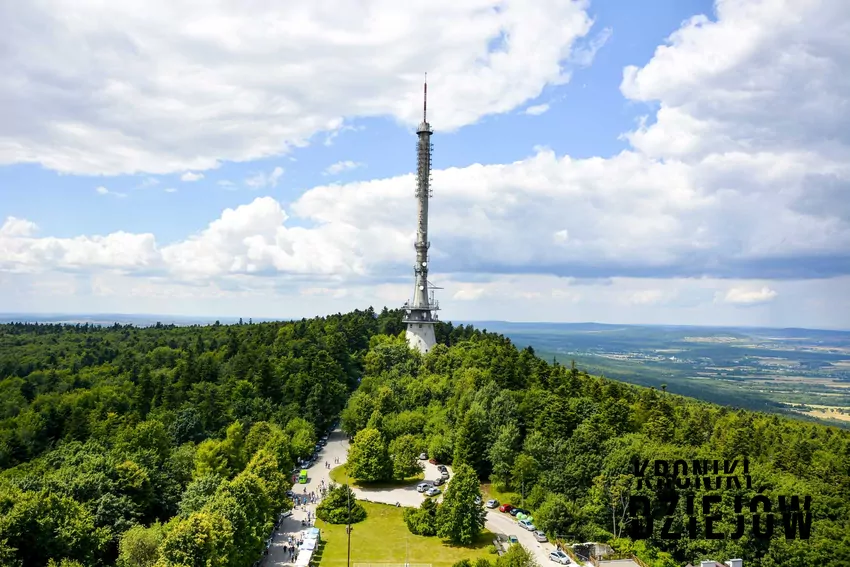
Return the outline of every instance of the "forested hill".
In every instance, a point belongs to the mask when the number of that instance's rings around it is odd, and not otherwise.
[[[720,458],[749,455],[756,487],[770,494],[805,494],[814,496],[813,538],[809,541],[769,541],[650,540],[650,547],[614,540],[616,547],[636,551],[654,564],[680,565],[704,556],[743,557],[746,565],[850,565],[850,445],[847,432],[777,417],[729,410],[590,376],[538,359],[530,348],[519,351],[504,337],[440,323],[437,332],[441,345],[424,358],[409,350],[400,335],[400,313],[370,310],[297,322],[195,327],[158,326],[147,328],[9,324],[0,328],[0,566],[42,566],[53,560],[57,565],[170,567],[179,565],[248,566],[258,559],[277,512],[290,504],[285,496],[294,459],[311,455],[317,436],[342,412],[346,430],[378,429],[385,444],[406,434],[446,463],[469,462],[484,481],[491,477],[507,491],[524,484],[527,506],[551,533],[571,533],[582,539],[610,540],[622,527],[611,523],[612,489],[628,480],[629,458]]]
[[[297,322],[180,327],[159,324],[154,327],[22,324],[0,326],[0,566],[43,566],[50,560],[76,560],[85,565],[115,565],[121,547],[121,565],[173,565],[250,565],[259,558],[277,512],[288,505],[285,496],[294,459],[311,455],[318,436],[339,414],[358,382],[371,338],[380,333],[399,334],[403,329],[399,312],[369,310]],[[450,344],[473,334],[473,329],[439,325],[439,339]]]
[[[776,416],[740,411],[587,375],[577,369],[547,364],[529,348],[519,351],[508,340],[496,335],[478,336],[449,348],[438,345],[423,360],[408,350],[402,337],[378,337],[364,360],[366,374],[343,413],[342,427],[355,437],[355,445],[383,443],[384,447],[363,447],[357,454],[386,455],[410,445],[443,463],[471,465],[482,481],[492,480],[501,501],[517,505],[524,491],[524,507],[531,510],[535,525],[552,535],[564,534],[570,542],[607,541],[622,554],[635,554],[651,567],[680,566],[706,559],[743,558],[745,566],[845,567],[850,565],[850,431]],[[678,492],[682,496],[675,513],[668,512],[651,489],[637,487],[632,460],[717,459],[721,461],[748,458],[752,488],[716,491],[700,488]],[[776,515],[774,537],[763,541],[751,537],[750,500],[759,493],[770,498],[773,512],[779,512],[779,496],[812,496],[812,538],[786,541],[782,517]],[[651,538],[633,542],[621,536],[629,531],[622,521],[630,495],[649,496],[659,516],[671,516],[670,533],[687,533],[686,492],[694,496],[699,536],[671,541],[664,534],[664,519],[657,521]],[[741,495],[747,531],[741,539],[731,540],[737,521],[734,496]],[[713,531],[728,534],[725,540],[705,540],[705,515],[722,514]],[[703,514],[703,495],[723,495],[719,510]],[[372,470],[391,472],[394,467],[371,463]],[[654,478],[651,464],[646,478]],[[743,475],[741,461],[735,473]]]

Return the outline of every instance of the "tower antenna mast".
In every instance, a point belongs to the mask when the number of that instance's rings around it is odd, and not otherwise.
[[[430,139],[433,132],[427,120],[427,72],[423,88],[423,119],[417,129],[417,180],[416,195],[418,207],[418,217],[416,240],[414,246],[416,253],[416,262],[414,266],[415,282],[413,300],[405,303],[403,322],[407,325],[406,336],[410,347],[426,353],[436,345],[435,327],[439,306],[433,296],[433,292],[429,293],[428,270],[430,243],[428,239],[428,219],[429,199],[431,195],[431,158],[432,146]]]

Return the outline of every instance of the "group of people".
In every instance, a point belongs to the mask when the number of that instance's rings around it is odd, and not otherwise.
[[[320,480],[318,491],[312,491],[308,492],[305,485],[301,494],[293,493],[291,494],[295,509],[299,509],[306,512],[306,518],[299,521],[302,527],[311,527],[314,523],[316,518],[314,510],[308,510],[307,506],[318,504],[327,493],[329,488],[325,480]],[[289,534],[282,548],[284,561],[288,563],[293,563],[298,560],[299,550],[303,542],[300,537]],[[327,469],[331,469],[332,465],[329,461],[325,461],[325,465]],[[298,480],[298,475],[293,475],[292,479],[294,485]],[[334,464],[339,464],[341,458],[337,457],[334,460]]]
[[[283,552],[285,557],[289,559],[290,562],[293,562],[297,560],[299,549],[302,543],[302,540],[294,538],[291,534],[286,542],[283,546]]]
[[[306,492],[306,487],[305,487],[303,496],[299,498],[298,502],[303,506],[307,504],[316,504],[318,501],[318,497],[314,491],[312,491],[309,493]]]

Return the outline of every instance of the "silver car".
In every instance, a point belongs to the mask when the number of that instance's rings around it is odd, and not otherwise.
[[[440,488],[432,487],[425,492],[425,495],[431,497],[439,495],[441,492]]]
[[[423,493],[430,488],[433,486],[429,483],[424,482],[417,485],[417,492],[422,493]]]
[[[568,565],[571,563],[570,559],[568,555],[562,551],[558,550],[549,553],[549,559],[563,565]]]
[[[540,530],[538,530],[533,533],[534,538],[539,542],[546,542],[548,541],[546,536],[544,532]]]

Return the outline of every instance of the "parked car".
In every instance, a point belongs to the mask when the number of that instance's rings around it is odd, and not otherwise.
[[[504,504],[503,504],[499,507],[499,511],[505,513],[509,513],[513,508],[512,504],[506,503]]]
[[[544,532],[539,530],[538,530],[533,533],[534,538],[539,542],[546,542],[548,541],[546,536]]]
[[[435,458],[431,458],[430,460],[429,458],[429,463],[433,465],[437,465],[438,463],[438,462]]]
[[[434,486],[439,486],[445,483],[446,481],[446,479],[442,477],[441,477],[434,480],[433,483]]]
[[[511,536],[508,536],[508,548],[510,545],[519,544],[517,536],[513,535],[509,535]]]
[[[495,499],[491,499],[486,502],[485,506],[488,508],[493,509],[497,508],[500,504],[497,499],[496,501]]]
[[[561,550],[557,550],[549,553],[549,559],[563,565],[569,565],[571,562],[569,556]]]
[[[476,505],[480,505],[482,504],[482,500],[480,496],[476,496],[474,501]]]
[[[417,486],[417,490],[419,493],[423,493],[427,490],[432,487],[431,483],[423,482],[418,485]]]
[[[425,493],[425,495],[431,497],[439,495],[441,493],[440,489],[434,486],[430,487]]]
[[[423,452],[423,453],[420,454],[419,457],[420,460],[426,460],[428,459],[427,455],[428,454]]]
[[[526,520],[522,520],[518,522],[519,526],[529,531],[534,531],[537,529],[536,528],[530,521]]]
[[[518,508],[514,507],[508,512],[514,517],[521,513],[526,514],[526,515],[530,513],[529,511],[521,508]]]
[[[448,479],[450,476],[449,472],[446,468],[441,471],[441,475],[444,479]]]

